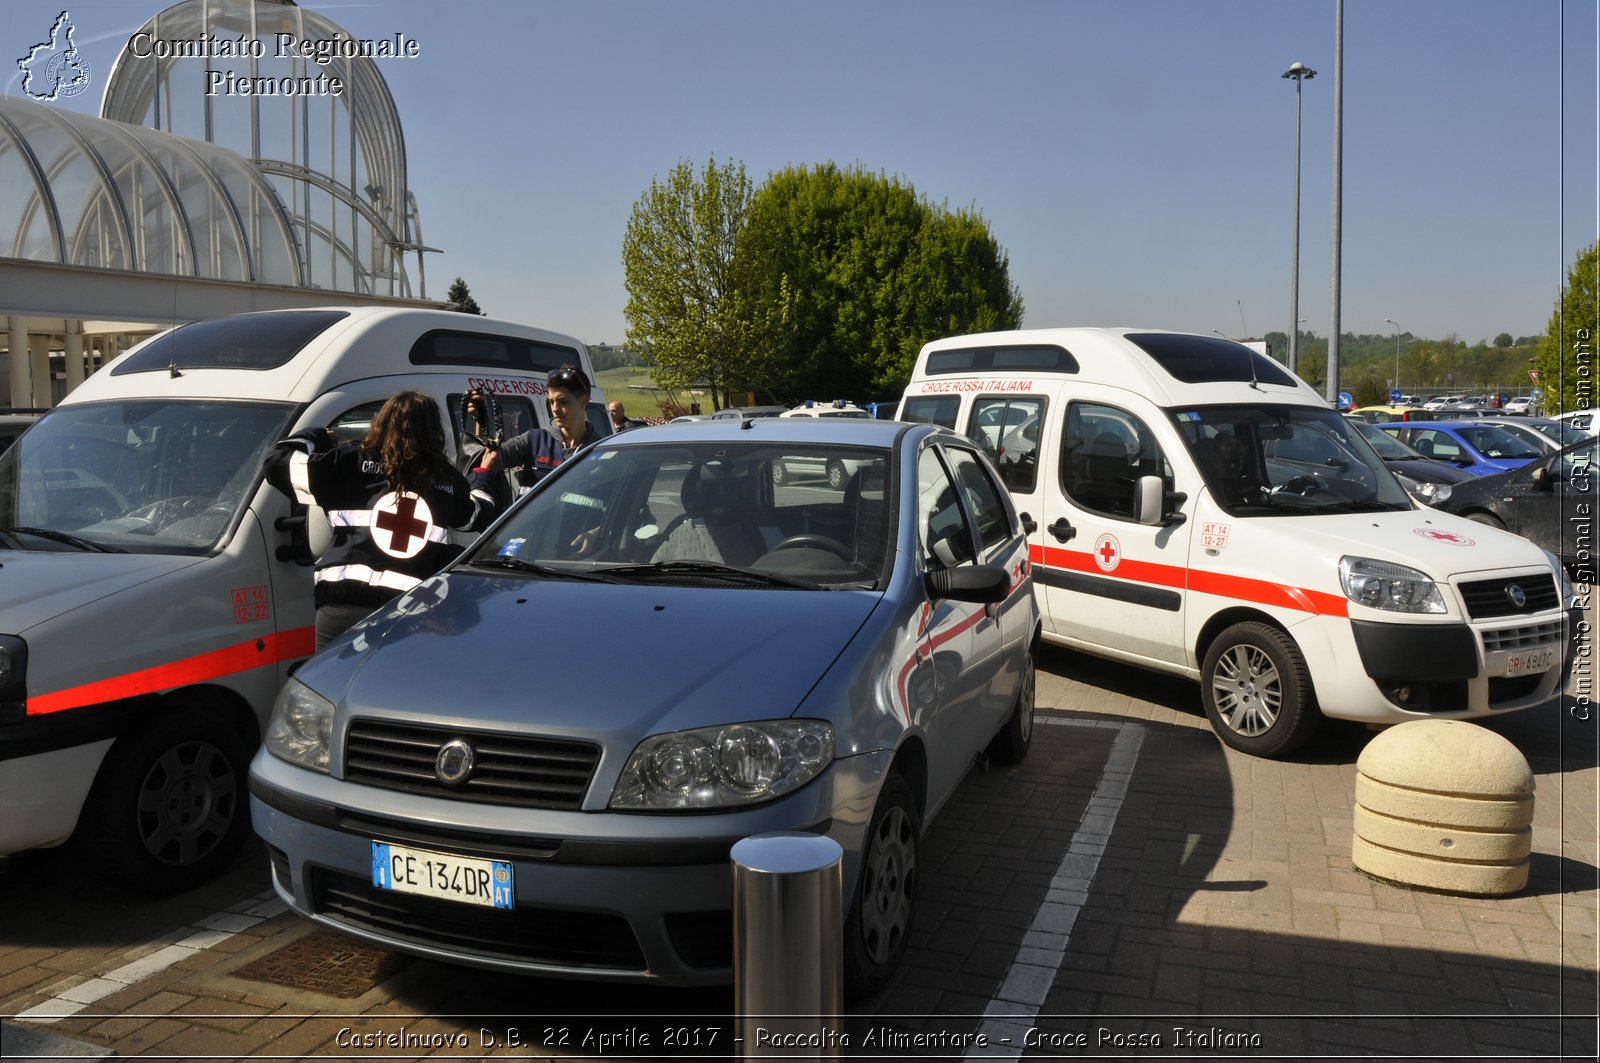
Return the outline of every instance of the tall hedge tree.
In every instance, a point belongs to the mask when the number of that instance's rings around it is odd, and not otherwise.
[[[737,301],[746,347],[759,358],[758,370],[774,392],[792,399],[897,395],[907,382],[917,350],[927,340],[956,333],[1016,328],[1022,320],[1022,298],[1009,280],[1008,259],[979,213],[931,204],[900,179],[828,163],[813,167],[791,167],[772,175],[753,197],[737,250]]]
[[[471,294],[469,287],[462,277],[458,276],[450,286],[447,292],[446,310],[482,316],[484,312]]]
[[[1600,241],[1579,253],[1569,274],[1566,287],[1559,297],[1535,359],[1540,376],[1539,384],[1544,393],[1543,409],[1549,413],[1600,406],[1600,367],[1596,358],[1596,345],[1600,338]]]
[[[718,164],[713,156],[697,174],[689,160],[680,161],[664,179],[653,179],[648,190],[635,202],[625,234],[622,254],[628,298],[625,308],[627,345],[648,359],[655,381],[676,389],[704,383],[716,394],[755,384],[733,315],[734,306],[730,296],[735,243],[751,200],[752,188],[743,163]]]

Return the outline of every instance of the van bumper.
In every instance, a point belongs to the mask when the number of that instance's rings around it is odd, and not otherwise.
[[[0,856],[62,844],[71,836],[101,763],[114,740],[108,738],[100,741],[0,760],[0,810]]]
[[[1532,616],[1481,622],[1427,625],[1357,620],[1330,620],[1324,624],[1325,640],[1300,638],[1316,681],[1319,702],[1325,716],[1375,724],[1391,724],[1413,719],[1468,719],[1538,708],[1559,700],[1576,656],[1579,613],[1572,609]],[[1509,654],[1551,648],[1555,659],[1547,671],[1506,675]],[[1322,662],[1310,658],[1326,653]]]

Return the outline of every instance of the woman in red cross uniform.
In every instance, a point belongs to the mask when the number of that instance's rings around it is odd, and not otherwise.
[[[389,399],[376,415],[361,442],[340,442],[325,428],[304,429],[275,444],[266,458],[268,480],[300,504],[320,506],[325,512],[334,537],[315,567],[316,643],[318,650],[375,609],[419,584],[458,554],[449,529],[476,531],[486,527],[498,513],[491,492],[493,473],[478,468],[465,478],[447,458],[442,418],[437,403],[423,392],[406,390]]]

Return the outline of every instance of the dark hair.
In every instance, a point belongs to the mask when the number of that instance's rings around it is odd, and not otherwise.
[[[408,390],[391,397],[377,412],[361,444],[362,448],[377,455],[384,470],[384,476],[392,490],[419,493],[420,489],[440,479],[450,466],[445,449],[445,440],[439,407],[432,397],[420,391]]]
[[[591,389],[589,381],[581,369],[570,364],[565,364],[558,368],[550,371],[547,376],[547,386],[559,387],[586,395],[590,393]]]

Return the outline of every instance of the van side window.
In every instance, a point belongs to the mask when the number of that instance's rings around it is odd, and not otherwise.
[[[1045,404],[1042,398],[1026,398],[983,396],[974,400],[967,427],[967,435],[985,449],[998,468],[1009,490],[1032,494],[1036,481],[1037,445]]]
[[[1068,409],[1062,445],[1061,489],[1076,505],[1100,514],[1130,521],[1137,519],[1137,482],[1142,476],[1161,476],[1166,492],[1174,489],[1171,468],[1150,429],[1141,419],[1125,410],[1091,403],[1072,403]]]
[[[931,572],[974,562],[975,553],[971,535],[962,513],[955,488],[933,448],[929,446],[920,456],[918,468],[918,514],[919,536],[924,565]]]
[[[384,399],[360,405],[348,410],[333,420],[327,427],[339,442],[353,441],[358,442],[364,439],[373,419],[384,403]]]
[[[951,429],[955,428],[960,401],[957,395],[935,395],[907,398],[903,403],[899,419],[906,422],[935,424]]]
[[[945,452],[963,492],[968,509],[976,524],[981,550],[986,554],[991,548],[1004,544],[1018,534],[1019,530],[1013,527],[1011,515],[1002,498],[1002,490],[973,453],[949,446]]]

